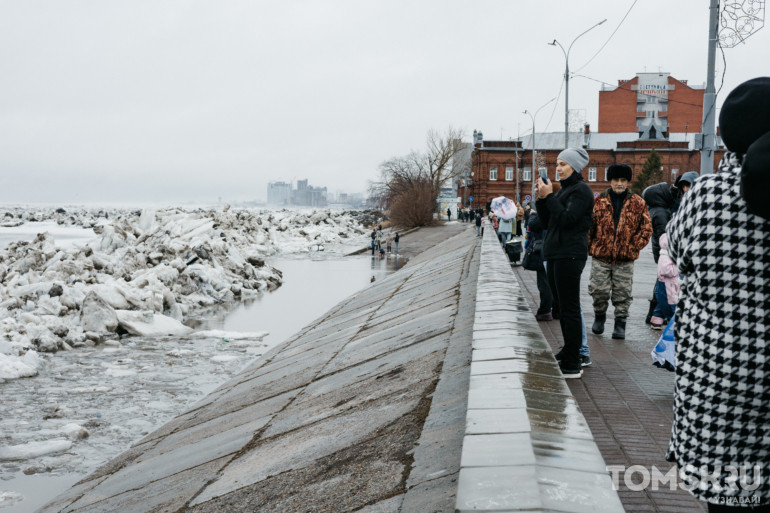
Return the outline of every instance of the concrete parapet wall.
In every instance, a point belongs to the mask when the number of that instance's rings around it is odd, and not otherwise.
[[[561,374],[550,347],[538,326],[494,232],[488,228],[483,237],[472,340],[472,357],[467,416],[456,502],[456,511],[556,511],[565,512],[618,513],[624,510],[609,477],[605,464],[588,426]]]

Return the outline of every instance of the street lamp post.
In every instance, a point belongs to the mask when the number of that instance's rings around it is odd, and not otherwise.
[[[568,106],[569,92],[569,69],[568,58],[573,44],[583,35],[607,21],[607,19],[605,19],[591,27],[576,37],[565,52],[564,47],[555,39],[548,45],[556,46],[558,45],[564,54],[565,58],[565,72],[564,76],[565,80],[565,142],[564,147],[565,149],[569,147],[568,143],[569,123],[569,110]]]
[[[535,177],[536,163],[535,126],[535,120],[538,113],[546,106],[555,100],[556,98],[554,97],[537,109],[534,115],[527,110],[523,111],[524,114],[528,114],[532,121],[532,162],[531,166],[532,172],[531,178],[532,184],[532,191],[531,195],[534,200],[535,196],[535,185],[536,175]]]

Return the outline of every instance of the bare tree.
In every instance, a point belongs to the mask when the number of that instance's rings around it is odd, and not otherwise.
[[[442,186],[451,184],[465,174],[470,162],[470,154],[465,151],[467,144],[462,142],[462,134],[460,130],[449,127],[444,131],[429,130],[426,136],[426,150],[422,152],[413,151],[407,155],[391,158],[380,164],[380,180],[370,183],[369,190],[371,196],[384,198],[387,205],[392,207],[396,204],[405,205],[404,201],[396,202],[397,198],[411,191],[420,190],[419,194],[408,195],[413,200],[418,198],[422,201],[427,201],[430,212],[435,212],[437,204],[437,197]],[[431,194],[425,194],[426,186]],[[411,218],[420,216],[408,216]]]

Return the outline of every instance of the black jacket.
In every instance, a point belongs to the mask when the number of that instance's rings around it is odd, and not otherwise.
[[[642,197],[647,204],[650,214],[653,228],[652,241],[652,249],[655,263],[658,262],[660,251],[659,239],[662,234],[666,232],[666,227],[674,211],[678,192],[675,188],[664,182],[649,186],[642,191]]]
[[[565,259],[587,259],[588,253],[588,236],[591,225],[594,199],[591,189],[582,179],[579,173],[575,173],[561,183],[562,187],[558,192],[536,202],[537,211],[543,228],[547,230],[544,241],[544,257],[546,261]]]

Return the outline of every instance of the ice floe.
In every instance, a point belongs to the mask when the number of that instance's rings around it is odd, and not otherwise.
[[[237,301],[281,286],[283,273],[266,263],[269,257],[279,253],[305,253],[343,243],[362,248],[367,243],[368,232],[362,224],[377,220],[369,213],[326,210],[302,211],[266,211],[227,208],[185,210],[180,208],[137,210],[0,208],[0,225],[17,231],[28,222],[70,231],[76,228],[93,230],[94,236],[86,242],[60,247],[49,231],[40,233],[31,241],[13,241],[0,251],[0,381],[35,376],[39,367],[38,351],[47,353],[114,342],[126,335],[218,337],[224,339],[262,339],[258,334],[196,334],[183,323],[201,309],[221,303]]]

